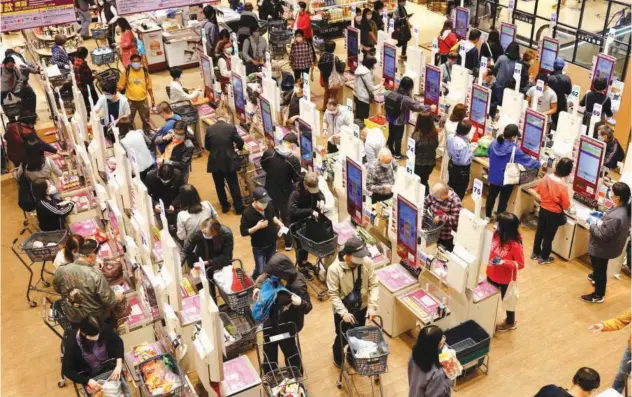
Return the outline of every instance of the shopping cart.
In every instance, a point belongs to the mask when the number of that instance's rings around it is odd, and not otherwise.
[[[125,379],[124,373],[122,372],[119,380],[109,380],[110,377],[116,364],[116,357],[105,361],[101,366],[102,370],[100,374],[94,375],[90,374],[88,370],[80,373],[84,375],[89,375],[102,387],[107,388],[106,383],[111,382],[109,386],[119,387],[118,391],[113,395],[120,396],[119,391],[123,397],[132,397],[132,392]],[[75,391],[77,397],[91,397],[96,395],[89,392],[85,386],[73,383]],[[108,395],[105,391],[102,395]]]
[[[238,292],[227,292],[223,290],[221,286],[217,285],[220,295],[225,303],[231,310],[238,311],[249,308],[252,301],[254,287],[254,283],[246,273],[243,267],[242,261],[238,259],[233,259],[231,262],[231,267],[235,262],[239,264],[239,266],[235,271],[242,285],[247,284],[251,285]]]
[[[422,227],[420,233],[420,238],[424,241],[426,246],[433,244],[437,242],[439,238],[441,230],[444,226],[443,223],[435,223],[433,215],[430,213],[425,213],[422,222]]]
[[[299,337],[298,332],[294,323],[290,322],[277,325],[259,330],[256,335],[257,345],[257,356],[264,389],[268,397],[275,397],[289,395],[299,395],[299,390],[306,390],[304,384],[305,377]],[[279,366],[278,353],[279,348],[282,350],[284,355],[288,352],[292,353],[288,356],[284,357],[285,366]],[[285,394],[278,393],[282,387],[285,387]],[[270,353],[274,357],[269,357]],[[295,392],[295,394],[290,394],[290,392]]]
[[[374,381],[370,383],[371,387],[371,396],[375,395],[375,388],[374,384],[378,384],[379,395],[383,397],[383,388],[380,379],[380,375],[388,371],[387,362],[389,352],[388,345],[383,335],[383,320],[381,316],[376,316],[374,320],[379,320],[379,325],[373,325],[357,327],[349,329],[346,333],[341,333],[340,337],[342,349],[342,358],[346,357],[343,361],[340,368],[340,374],[337,385],[338,389],[342,387],[344,381],[345,386],[350,396],[356,395],[360,395],[353,379],[354,376],[363,376],[368,377]],[[369,355],[369,357],[365,357],[357,352],[349,345],[346,356],[344,349],[343,338],[349,339],[354,338],[362,342],[370,342],[376,344],[376,350]],[[343,329],[344,320],[340,322],[340,328]]]
[[[25,239],[19,247],[15,247],[19,238],[14,239],[11,245],[11,249],[22,263],[29,273],[29,278],[26,297],[30,307],[36,307],[37,303],[30,298],[30,291],[36,291],[50,294],[59,295],[50,290],[39,289],[40,282],[46,288],[51,286],[50,282],[44,280],[44,274],[54,275],[54,273],[45,268],[46,262],[54,260],[62,244],[64,244],[68,236],[68,231],[64,229],[59,231],[41,232],[33,233]],[[33,272],[32,267],[37,262],[42,262],[39,279],[33,286]],[[29,264],[24,260],[24,256],[28,257],[31,263]],[[28,229],[22,229],[21,235],[26,231],[31,231]]]
[[[103,89],[104,85],[108,83],[112,83],[117,84],[119,80],[121,74],[120,70],[114,68],[110,68],[96,74],[95,77],[95,85],[99,92],[103,93]],[[96,97],[92,99],[96,102]]]
[[[256,345],[256,338],[258,326],[253,317],[250,308],[242,309],[238,311],[232,310],[225,304],[219,306],[220,316],[223,314],[228,317],[240,335],[240,339],[231,344],[226,346],[226,358],[230,360],[239,356],[239,355],[248,351]]]
[[[291,42],[293,35],[292,29],[287,30],[287,22],[284,20],[278,20],[276,21],[270,21],[269,30],[269,40],[271,52],[271,57],[276,60],[283,60],[289,52],[288,51],[288,47]]]
[[[310,269],[321,282],[322,286],[319,290],[313,283],[306,280],[307,285],[317,294],[317,298],[322,301],[327,297],[328,289],[325,283],[326,282],[328,267],[332,263],[338,248],[338,235],[335,231],[332,237],[321,242],[314,241],[307,237],[307,224],[302,220],[291,225],[290,229],[294,241],[295,247],[305,250],[310,254],[316,256],[317,260],[315,264]],[[299,272],[303,278],[304,276]]]
[[[60,362],[63,361],[64,353],[64,347],[66,339],[72,333],[72,325],[65,316],[62,309],[62,300],[51,301],[48,297],[44,297],[42,304],[42,318],[45,325],[59,337],[61,341],[60,346]],[[66,386],[66,380],[62,371],[61,377],[57,384],[60,388]],[[48,305],[49,310],[46,309]]]

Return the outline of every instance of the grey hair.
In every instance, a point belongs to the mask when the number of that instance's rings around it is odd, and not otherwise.
[[[603,125],[601,125],[598,129],[598,135],[603,135],[607,136],[609,141],[615,136],[611,127],[605,124]]]
[[[380,149],[378,153],[377,158],[380,159],[385,156],[392,156],[392,154],[390,150],[388,148],[384,147],[385,148]]]
[[[438,182],[431,187],[431,193],[434,197],[438,198],[444,194],[446,194],[449,192],[449,188],[447,185],[442,182]]]

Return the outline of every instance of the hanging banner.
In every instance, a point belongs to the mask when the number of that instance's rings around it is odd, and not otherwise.
[[[77,18],[75,12],[73,0],[1,0],[1,31],[5,32],[31,28],[75,22]]]
[[[135,0],[117,0],[117,10],[119,15],[124,15],[147,12],[163,9],[175,8],[196,5],[204,3],[200,0],[145,0],[141,1]]]

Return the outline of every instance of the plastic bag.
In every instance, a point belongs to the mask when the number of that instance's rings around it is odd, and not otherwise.
[[[491,143],[493,138],[490,136],[485,136],[481,138],[480,138],[477,143],[477,147],[474,153],[474,156],[479,157],[488,157],[488,150],[489,146]]]

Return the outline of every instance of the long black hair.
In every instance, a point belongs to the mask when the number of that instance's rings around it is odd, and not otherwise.
[[[439,345],[443,336],[443,332],[437,325],[430,325],[425,327],[420,331],[415,345],[412,350],[412,358],[416,365],[424,372],[430,372],[433,366],[440,368],[442,367],[439,360]]]
[[[414,82],[410,77],[406,76],[401,79],[400,84],[397,90],[398,93],[407,96],[411,96],[413,88],[414,88]]]
[[[497,142],[500,144],[504,143],[505,139],[511,139],[518,136],[519,134],[519,129],[517,125],[513,124],[508,124],[505,128],[502,134],[499,134],[497,138]]]
[[[519,232],[519,226],[520,222],[518,218],[515,214],[507,212],[503,212],[497,216],[497,224],[498,228],[495,234],[500,237],[501,245],[507,244],[513,241],[520,243],[522,243],[521,236]]]
[[[202,211],[201,199],[197,190],[193,185],[187,184],[180,187],[179,195],[181,210],[187,211],[191,214],[196,214]]]
[[[632,216],[631,215],[631,209],[630,202],[631,192],[630,188],[626,183],[622,182],[616,182],[612,187],[613,194],[620,198],[620,205],[625,206],[627,211],[628,217]]]
[[[505,52],[505,54],[510,60],[515,61],[519,61],[520,59],[520,48],[518,43],[514,41],[514,42],[510,43],[507,48]]]

